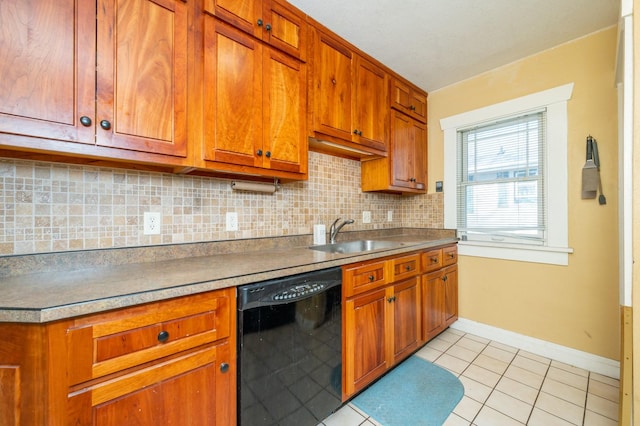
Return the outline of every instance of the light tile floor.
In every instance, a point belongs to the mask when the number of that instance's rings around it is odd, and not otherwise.
[[[444,426],[507,426],[516,425],[549,426],[579,425],[590,426],[616,426],[618,416],[619,380],[591,372],[476,336],[448,328],[415,354],[447,369],[460,378],[465,388],[464,396],[447,420]],[[379,425],[376,421],[360,411],[353,404],[348,404],[322,422],[326,426],[370,426]]]

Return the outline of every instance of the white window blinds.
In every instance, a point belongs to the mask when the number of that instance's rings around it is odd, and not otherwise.
[[[457,200],[457,229],[461,239],[544,245],[546,221],[544,204],[545,200],[544,164],[546,144],[546,111],[542,110],[458,131]]]

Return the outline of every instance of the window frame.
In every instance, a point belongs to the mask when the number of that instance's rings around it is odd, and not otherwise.
[[[440,124],[444,134],[444,224],[446,229],[455,229],[457,225],[457,143],[458,131],[479,124],[524,114],[533,110],[545,108],[547,112],[547,144],[544,173],[544,181],[548,190],[545,195],[545,204],[547,220],[547,235],[546,246],[477,241],[459,241],[459,255],[475,256],[518,261],[563,265],[568,265],[568,254],[574,252],[568,245],[568,124],[567,101],[571,98],[574,84],[570,83],[561,86],[441,119]]]

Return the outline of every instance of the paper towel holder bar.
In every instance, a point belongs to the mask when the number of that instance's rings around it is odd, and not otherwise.
[[[274,178],[274,183],[257,182],[235,181],[231,181],[231,186],[232,190],[237,191],[257,192],[264,193],[274,193],[281,188],[277,178]]]

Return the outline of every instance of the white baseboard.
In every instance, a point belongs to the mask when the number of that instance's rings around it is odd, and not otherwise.
[[[617,361],[560,345],[485,324],[462,318],[460,318],[450,326],[451,328],[475,335],[524,350],[528,352],[568,364],[573,366],[591,371],[609,377],[620,379],[620,363]]]

